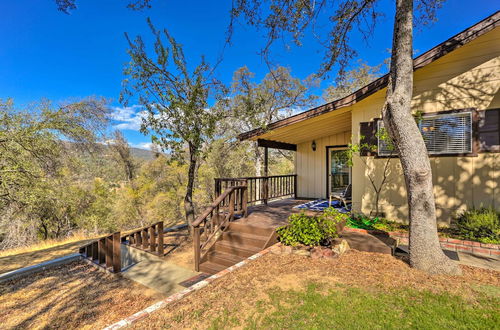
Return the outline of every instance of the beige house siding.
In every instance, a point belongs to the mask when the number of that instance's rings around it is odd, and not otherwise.
[[[425,113],[474,107],[480,110],[500,108],[500,27],[492,31],[415,72],[413,110]],[[500,210],[500,153],[482,153],[475,157],[431,157],[435,189],[438,221],[443,224],[449,223],[452,213],[469,206],[491,205]],[[311,149],[311,141],[298,144],[296,166],[298,177],[299,197],[325,198],[326,190],[326,145],[348,144],[351,137],[351,131],[315,140],[318,148],[314,153]],[[366,174],[373,173],[375,178],[380,179],[385,159],[376,159],[366,156],[367,167],[360,159],[355,159],[352,171],[353,195],[353,210],[369,214],[373,206],[374,194]],[[398,159],[391,159],[390,164],[390,179],[381,195],[381,206],[389,218],[406,221],[408,213],[406,202],[406,191],[400,165]],[[384,89],[351,106],[352,126],[352,137],[354,141],[359,141],[359,124],[380,117],[380,112],[384,102],[385,93]]]
[[[311,145],[313,141],[297,144],[296,163],[297,183],[298,197],[317,198],[324,198],[326,193],[326,146],[345,145],[350,144],[351,136],[350,130],[314,140],[316,143],[316,151],[313,151]]]

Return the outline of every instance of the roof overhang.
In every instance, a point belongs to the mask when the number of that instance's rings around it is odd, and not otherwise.
[[[344,122],[347,116],[341,116],[346,108],[385,88],[390,76],[386,74],[353,93],[345,97],[298,114],[272,123],[265,128],[259,128],[243,133],[238,136],[240,140],[253,140],[270,138],[278,141],[300,143],[301,138],[286,138],[296,130],[289,130],[288,134],[279,132],[285,127],[294,126],[298,128],[306,122],[311,122],[321,116],[321,118],[317,121],[326,122],[328,118],[330,121],[329,126],[337,123],[332,117],[324,115],[338,115],[339,124]],[[500,25],[500,11],[497,12],[454,36],[436,46],[414,59],[414,71],[419,69],[433,62],[456,49],[468,43],[482,35],[492,30]],[[342,131],[343,127],[336,127],[336,131]],[[310,136],[314,137],[314,133]]]

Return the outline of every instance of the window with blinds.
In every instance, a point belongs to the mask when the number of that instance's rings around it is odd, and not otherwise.
[[[440,154],[461,154],[472,153],[472,112],[461,112],[459,113],[453,113],[425,116],[420,120],[419,127],[429,154],[439,155]],[[378,151],[380,156],[387,156],[392,153],[381,139],[378,140]],[[379,121],[379,129],[383,129],[383,121]]]

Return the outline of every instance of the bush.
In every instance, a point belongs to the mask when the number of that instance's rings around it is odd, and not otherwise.
[[[278,238],[283,244],[293,246],[301,244],[309,246],[326,245],[331,244],[332,240],[338,236],[337,229],[337,225],[348,219],[347,215],[339,212],[332,208],[326,210],[321,216],[308,216],[302,212],[298,214],[292,214],[289,218],[289,222],[287,225],[277,228]]]
[[[465,239],[479,241],[485,243],[500,243],[500,215],[494,208],[483,208],[467,210],[461,213],[456,216],[454,226],[458,235]]]

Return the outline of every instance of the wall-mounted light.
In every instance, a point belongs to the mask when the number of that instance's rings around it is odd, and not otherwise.
[[[314,139],[311,144],[311,147],[313,151],[316,151],[316,143]]]

